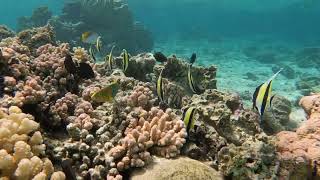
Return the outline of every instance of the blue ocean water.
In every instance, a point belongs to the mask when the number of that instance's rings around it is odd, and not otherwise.
[[[53,13],[54,14],[58,14],[60,13],[63,6],[64,0],[13,0],[1,0],[0,13],[0,24],[4,24],[8,26],[13,29],[17,29],[17,18],[21,17],[22,16],[30,16],[32,13],[33,9],[34,9],[41,6],[48,6]]]
[[[317,66],[302,67],[295,62],[298,58],[290,56],[300,49],[307,47],[317,47],[320,43],[320,2],[316,0],[271,0],[267,1],[255,0],[243,0],[238,2],[230,0],[221,1],[215,0],[180,0],[176,1],[168,0],[155,1],[145,0],[128,0],[129,7],[136,21],[140,21],[152,34],[155,41],[154,50],[163,52],[167,55],[175,54],[186,59],[195,51],[198,56],[197,64],[207,66],[213,64],[218,65],[218,87],[225,90],[237,91],[243,96],[249,96],[257,85],[270,77],[277,68],[285,66],[294,71],[293,79],[288,78],[283,75],[279,76],[278,81],[275,85],[275,89],[281,94],[293,101],[297,100],[302,95],[296,86],[300,76],[316,76],[320,75]],[[17,18],[24,16],[30,16],[35,8],[41,6],[48,6],[54,15],[59,15],[64,4],[65,0],[2,0],[0,8],[0,24],[4,24],[13,29],[17,29]],[[263,53],[252,57],[245,53],[251,49],[258,48]],[[103,23],[103,18],[94,19],[99,23]],[[254,74],[254,78],[247,73]]]

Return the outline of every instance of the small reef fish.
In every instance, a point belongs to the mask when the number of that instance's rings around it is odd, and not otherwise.
[[[167,58],[163,53],[159,52],[155,52],[153,55],[156,60],[157,61],[163,63],[163,62],[167,62]]]
[[[4,90],[5,86],[4,81],[4,77],[2,76],[0,76],[0,97],[1,99],[4,95]]]
[[[64,64],[67,71],[68,72],[73,75],[83,79],[90,79],[95,77],[95,76],[94,72],[92,68],[89,64],[85,63],[81,63],[77,64],[73,62],[71,55],[67,54],[64,61]]]
[[[90,79],[95,77],[95,76],[94,72],[92,68],[89,64],[85,63],[79,63],[78,74],[80,78],[86,79]]]
[[[94,48],[93,49],[91,45],[89,49],[89,54],[94,61],[95,63],[96,61],[96,60]]]
[[[190,64],[193,64],[195,62],[196,58],[197,58],[196,53],[193,53],[190,58]]]
[[[112,102],[117,93],[119,89],[119,85],[118,82],[112,82],[112,83],[108,85],[99,91],[95,93],[91,96],[91,99],[96,102],[101,103],[108,102]]]
[[[160,102],[164,102],[164,98],[163,83],[162,74],[164,69],[162,69],[159,76],[157,80],[156,88],[158,97],[160,101]]]
[[[194,83],[193,77],[191,71],[192,64],[189,64],[188,69],[188,75],[187,73],[188,79],[188,83],[190,88],[193,93],[198,94],[202,94],[205,90],[202,88],[198,86]]]
[[[111,50],[108,56],[105,57],[105,60],[108,64],[110,70],[112,70],[113,62],[113,53],[112,55],[113,51],[113,48],[114,50],[115,46],[112,46]]]
[[[67,54],[65,58],[64,65],[68,73],[69,72],[71,74],[75,75],[77,72],[77,66],[72,59],[71,55],[69,54]]]
[[[97,33],[88,31],[83,33],[82,32],[81,39],[81,40],[83,43],[94,44],[96,43],[99,36]]]
[[[186,127],[187,133],[189,133],[192,128],[193,130],[195,123],[195,117],[194,119],[196,112],[196,108],[192,107],[190,107],[186,109],[183,113],[183,120]]]
[[[69,159],[65,159],[61,161],[61,167],[65,175],[67,180],[76,180],[75,171],[76,170],[72,169],[71,160]]]
[[[99,36],[96,41],[96,48],[99,53],[101,52],[102,43],[101,38],[101,36]]]
[[[281,68],[279,71],[272,76],[269,80],[262,84],[257,87],[253,95],[252,102],[253,100],[253,110],[254,108],[259,112],[260,118],[260,123],[262,120],[262,118],[266,108],[267,108],[268,104],[271,108],[272,101],[274,97],[274,94],[273,96],[271,95],[272,89],[272,83],[274,79],[282,70]]]
[[[123,59],[122,64],[123,68],[122,68],[125,73],[127,69],[129,64],[129,56],[128,52],[124,49],[123,50]]]

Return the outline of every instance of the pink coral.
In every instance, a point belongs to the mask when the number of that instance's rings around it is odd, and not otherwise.
[[[279,156],[284,162],[288,163],[293,161],[293,162],[301,164],[305,164],[305,166],[312,166],[314,161],[320,161],[320,151],[319,147],[320,143],[320,115],[319,117],[320,109],[319,107],[320,103],[320,94],[312,94],[314,95],[304,97],[301,99],[300,104],[309,116],[308,120],[302,123],[302,125],[294,132],[287,131],[283,131],[277,134],[277,141],[276,143]],[[288,169],[292,166],[287,166]],[[305,173],[310,173],[309,171]]]
[[[108,154],[115,161],[114,165],[117,169],[117,172],[122,171],[131,167],[143,167],[151,158],[150,152],[169,158],[177,156],[180,152],[180,149],[186,141],[186,131],[183,122],[173,113],[171,109],[167,109],[166,112],[154,107],[148,112],[140,108],[135,110],[135,112],[126,117],[131,121],[125,132],[125,137],[120,142],[120,144],[110,150]],[[115,178],[117,174],[109,173],[108,178]]]
[[[60,124],[61,120],[65,120],[70,116],[69,112],[75,107],[78,102],[78,96],[74,94],[70,93],[67,93],[65,96],[57,100],[55,104],[52,107],[51,105],[50,111],[53,115],[53,122],[51,122],[55,125]]]
[[[50,44],[49,44],[42,46],[37,49],[37,53],[39,56],[33,61],[33,65],[35,66],[36,71],[40,76],[45,77],[49,75],[53,77],[58,78],[65,75],[66,71],[64,69],[64,59],[65,55],[69,52],[69,45],[67,44],[62,44],[58,47],[56,47]]]
[[[34,103],[38,102],[43,101],[46,93],[46,91],[42,89],[41,85],[42,83],[40,79],[41,78],[37,76],[33,77],[29,76],[26,79],[25,83],[23,86],[21,91],[17,92],[15,98],[20,100],[23,104],[28,103]],[[18,87],[22,85],[20,84],[19,84]]]
[[[147,87],[141,86],[136,86],[131,94],[126,98],[129,105],[133,107],[141,107],[144,109],[150,109],[155,101],[154,98],[152,91]]]

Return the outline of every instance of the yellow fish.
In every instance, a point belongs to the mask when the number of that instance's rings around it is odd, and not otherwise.
[[[262,117],[268,105],[269,106],[271,107],[272,101],[274,97],[274,96],[271,95],[272,89],[272,83],[274,79],[282,70],[281,68],[279,71],[272,76],[269,80],[257,87],[253,95],[252,102],[253,100],[253,108],[255,108],[259,113],[260,117],[260,121],[262,121]]]
[[[112,82],[112,83],[108,85],[99,91],[93,94],[91,97],[92,100],[99,103],[110,102],[112,102],[117,93],[119,89],[119,85],[118,82]]]
[[[108,56],[108,59],[106,56],[105,61],[107,62],[110,69],[111,70],[112,70],[113,62],[113,54],[112,56],[113,50],[115,46],[113,46]]]
[[[123,65],[122,63],[123,67],[124,68],[122,68],[125,73],[127,69],[129,64],[129,56],[126,50],[124,48],[123,51]]]
[[[81,36],[81,41],[85,43],[91,44],[95,44],[99,36],[97,33],[88,31],[86,32],[84,32]]]
[[[159,76],[157,80],[156,88],[158,97],[162,103],[163,101],[164,103],[164,95],[163,86],[163,82],[162,77],[163,69],[162,69]]]
[[[187,132],[189,133],[190,130],[194,128],[195,121],[195,117],[194,119],[196,112],[197,109],[193,107],[190,107],[184,111],[183,115],[183,119]]]
[[[99,35],[96,41],[96,48],[99,53],[101,52],[102,43],[101,39],[101,35],[100,37]]]

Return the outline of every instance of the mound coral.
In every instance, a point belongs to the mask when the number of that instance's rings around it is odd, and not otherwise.
[[[277,149],[281,163],[281,167],[283,167],[281,174],[283,177],[287,177],[301,179],[305,177],[311,177],[316,178],[320,177],[319,171],[319,167],[318,162],[320,158],[319,141],[318,136],[319,138],[320,116],[320,111],[319,107],[320,103],[320,94],[312,94],[312,95],[304,97],[300,100],[300,104],[308,115],[309,115],[309,119],[301,124],[301,125],[295,132],[287,131],[283,131],[277,134]]]
[[[0,112],[0,167],[1,173],[0,178],[15,179],[32,179],[30,178],[38,179],[49,178],[52,174],[54,172],[54,168],[50,160],[46,158],[41,158],[41,156],[45,155],[45,149],[46,147],[43,143],[43,138],[41,134],[38,130],[39,128],[39,124],[33,120],[32,116],[22,113],[20,108],[13,106],[7,110],[8,114]],[[58,179],[64,179],[63,177]]]

